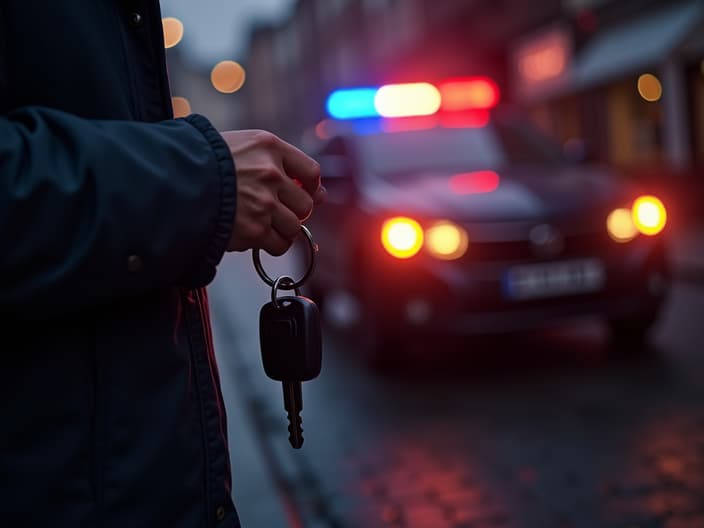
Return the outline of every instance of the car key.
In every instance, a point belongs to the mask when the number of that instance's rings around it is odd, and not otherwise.
[[[286,411],[289,424],[288,428],[289,434],[289,441],[293,448],[300,449],[303,443],[303,433],[301,413],[303,408],[302,399],[302,383],[299,381],[282,381],[284,403],[284,407]]]
[[[316,304],[311,300],[300,295],[300,291],[296,287],[294,296],[276,297],[277,290],[282,287],[290,286],[294,281],[289,277],[283,276],[276,280],[272,289],[272,301],[264,305],[260,312],[260,340],[262,359],[265,372],[269,378],[282,382],[284,405],[289,421],[289,441],[294,448],[299,449],[303,442],[301,413],[302,409],[302,391],[301,382],[313,379],[320,374],[322,359],[322,346],[319,311]]]

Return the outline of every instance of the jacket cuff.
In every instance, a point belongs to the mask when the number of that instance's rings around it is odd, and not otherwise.
[[[227,144],[207,118],[198,114],[192,114],[184,119],[202,134],[212,148],[217,164],[220,176],[220,205],[215,224],[215,229],[211,239],[206,248],[204,257],[188,275],[184,285],[189,288],[203,287],[210,283],[215,277],[216,269],[225,252],[232,235],[236,209],[236,181],[235,164]]]

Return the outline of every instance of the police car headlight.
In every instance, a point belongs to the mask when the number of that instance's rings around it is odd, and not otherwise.
[[[439,221],[427,229],[425,233],[425,246],[428,252],[436,258],[444,260],[452,260],[460,258],[466,253],[469,243],[469,238],[467,232],[461,227],[449,221]]]
[[[608,216],[606,221],[606,225],[609,236],[615,241],[621,243],[625,243],[631,241],[638,235],[638,231],[632,217],[632,213],[630,209],[624,208],[619,208],[612,211]]]
[[[645,235],[652,236],[661,232],[665,227],[667,220],[667,212],[663,202],[654,196],[646,195],[636,199],[631,209],[633,221],[639,232]]]
[[[407,259],[412,257],[418,253],[423,246],[424,238],[424,233],[419,223],[414,219],[407,217],[394,217],[388,219],[383,223],[381,233],[381,241],[383,246],[388,253],[393,256],[400,259]]]

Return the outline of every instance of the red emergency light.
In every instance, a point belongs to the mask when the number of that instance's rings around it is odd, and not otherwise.
[[[495,107],[499,101],[499,91],[498,87],[491,79],[484,77],[473,77],[469,78],[452,79],[444,82],[438,86],[441,98],[441,110],[446,111],[486,110]]]

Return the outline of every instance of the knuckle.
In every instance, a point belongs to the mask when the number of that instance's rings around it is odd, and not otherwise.
[[[277,147],[280,141],[278,137],[274,134],[268,131],[260,130],[257,135],[257,139],[260,144],[265,147],[272,148]]]
[[[251,207],[255,215],[260,216],[269,216],[271,212],[276,206],[276,202],[274,198],[271,193],[265,192],[261,192],[256,198],[256,200],[252,200],[250,208]]]
[[[262,175],[265,180],[270,181],[277,180],[281,178],[281,172],[279,168],[273,163],[266,163],[261,167],[261,171]]]
[[[263,211],[268,215],[270,215],[272,211],[276,208],[276,201],[272,195],[266,194],[262,199],[260,204]]]

